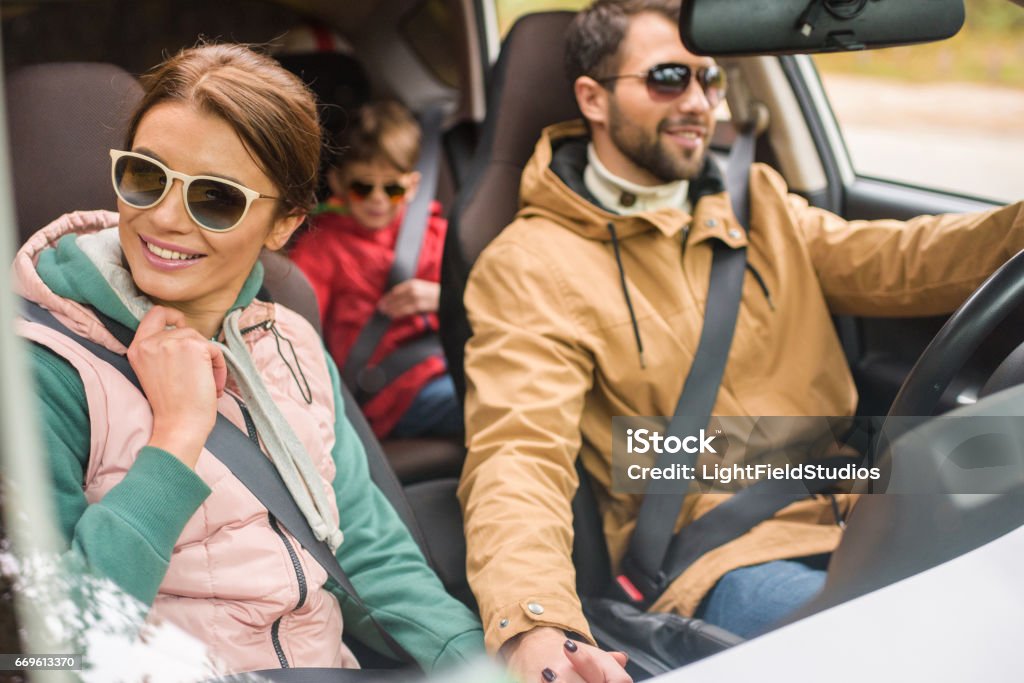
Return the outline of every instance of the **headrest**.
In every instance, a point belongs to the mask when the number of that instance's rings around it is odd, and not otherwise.
[[[571,85],[564,71],[564,47],[566,30],[575,14],[571,12],[545,12],[523,16],[513,27],[505,39],[493,73],[486,118],[483,125],[482,138],[474,159],[471,185],[461,192],[452,216],[462,253],[467,265],[471,265],[483,249],[512,219],[517,209],[520,178],[544,127],[580,116]]]
[[[116,209],[115,195],[111,186],[109,148],[122,148],[129,115],[142,97],[142,90],[136,79],[118,66],[100,63],[51,63],[21,67],[7,79],[6,96],[19,241],[23,241],[54,218],[70,211],[88,209]]]

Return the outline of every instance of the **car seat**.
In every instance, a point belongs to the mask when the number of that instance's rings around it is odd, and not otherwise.
[[[122,149],[129,115],[142,96],[142,90],[136,79],[119,67],[108,63],[43,63],[24,67],[11,74],[6,84],[6,99],[19,243],[62,214],[81,209],[116,209],[115,195],[111,186],[108,149]]]
[[[469,272],[480,253],[513,219],[518,207],[520,176],[544,127],[580,116],[569,80],[563,71],[564,35],[575,13],[562,11],[527,14],[516,22],[505,38],[489,84],[487,115],[482,127],[481,140],[471,166],[470,183],[459,192],[450,220],[442,268],[441,333],[446,356],[460,396],[465,396],[464,346],[471,334],[463,303],[463,295]],[[574,563],[577,568],[577,586],[580,593],[593,594],[610,583],[610,563],[593,490],[582,484],[574,501]],[[449,483],[446,496],[443,482],[436,482],[430,492],[432,525],[452,527],[463,522],[455,495],[455,483]],[[438,553],[446,557],[464,550],[464,539],[460,537]],[[461,586],[464,580],[452,578],[452,583]],[[588,481],[581,469],[581,482]]]
[[[460,189],[450,216],[442,268],[441,316],[441,336],[450,371],[460,396],[466,392],[463,366],[464,346],[471,334],[462,299],[470,269],[482,250],[512,219],[518,207],[520,176],[544,127],[580,116],[563,64],[564,35],[575,13],[560,11],[525,15],[516,22],[504,40],[488,86],[487,115],[483,124],[479,143],[468,173],[469,183]]]
[[[297,27],[288,33],[285,48],[274,55],[278,62],[301,78],[316,95],[321,122],[327,141],[347,125],[349,113],[371,100],[371,82],[366,70],[343,39],[319,25]],[[385,439],[381,444],[398,478],[406,484],[442,477],[458,476],[466,451],[458,439],[421,437],[417,438]],[[442,154],[436,197],[442,200],[453,195],[453,174],[446,156]],[[326,194],[326,171],[333,162],[336,152],[329,141],[324,147],[321,168],[321,198]]]

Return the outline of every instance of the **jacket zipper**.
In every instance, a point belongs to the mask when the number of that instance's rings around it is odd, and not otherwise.
[[[281,529],[275,517],[268,511],[269,524],[281,540],[287,550],[295,572],[299,590],[299,598],[295,609],[301,608],[305,602],[308,592],[307,582],[300,561],[292,545]],[[272,624],[271,633],[272,644],[282,669],[290,667],[279,638],[280,625],[283,617],[279,617]],[[244,402],[232,394],[232,397],[238,405],[243,416],[249,438],[258,446],[259,442],[254,422],[248,409]]]
[[[301,564],[292,544],[281,529],[277,520],[273,515],[268,513],[270,524],[281,540],[287,549],[295,572],[298,579],[299,597],[295,609],[299,609],[304,605],[307,595],[307,584]]]
[[[249,333],[258,329],[270,330],[273,325],[273,319],[267,319],[256,324],[243,328],[239,330],[239,334],[244,336]]]

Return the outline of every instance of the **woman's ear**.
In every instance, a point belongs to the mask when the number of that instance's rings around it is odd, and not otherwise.
[[[308,215],[304,212],[301,213],[289,214],[276,220],[270,232],[264,241],[263,246],[272,251],[277,251],[283,248],[288,242],[294,232],[300,227]]]
[[[588,76],[581,76],[574,82],[574,93],[580,110],[586,120],[592,125],[603,125],[607,123],[608,117],[608,91],[595,80]]]

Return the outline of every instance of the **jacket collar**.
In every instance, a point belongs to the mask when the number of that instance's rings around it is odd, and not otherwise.
[[[107,334],[103,334],[102,325],[90,309],[92,307],[130,329],[136,329],[139,321],[152,305],[151,301],[134,286],[130,273],[124,265],[116,228],[119,215],[108,211],[87,211],[67,214],[52,222],[32,236],[19,251],[12,266],[15,292],[71,319],[79,332],[87,332],[90,338],[120,353],[123,346]],[[243,325],[250,325],[271,315],[266,305],[251,306],[263,280],[263,267],[258,261],[245,283],[232,309],[245,308],[241,320]]]
[[[605,209],[588,191],[583,181],[586,157],[587,132],[581,120],[553,125],[545,129],[524,172],[520,192],[522,207],[518,216],[544,216],[589,239],[608,241],[610,237],[607,225],[612,223],[620,240],[655,229],[670,238],[686,228],[689,242],[719,239],[734,248],[748,244],[745,231],[734,232],[739,223],[733,215],[722,177],[716,163],[709,156],[699,176],[690,183],[689,197],[694,210],[692,216],[681,208],[666,208],[625,216]]]

